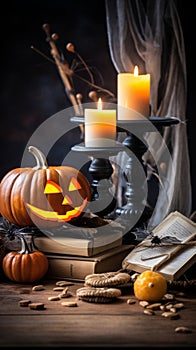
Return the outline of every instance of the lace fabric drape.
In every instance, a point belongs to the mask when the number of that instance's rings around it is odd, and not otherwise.
[[[149,225],[153,227],[160,223],[164,217],[168,215],[171,211],[177,210],[186,215],[190,215],[191,207],[191,189],[189,155],[187,138],[186,117],[187,82],[186,73],[186,61],[183,34],[179,17],[175,1],[171,0],[105,0],[107,30],[109,47],[111,58],[117,72],[133,72],[134,66],[138,65],[140,69],[140,73],[150,73],[151,77],[151,96],[150,100],[152,116],[177,117],[181,122],[177,125],[164,128],[162,138],[157,138],[155,133],[146,133],[145,137],[150,146],[144,157],[145,161],[153,166],[164,164],[164,174],[162,178],[163,182],[159,189],[159,193],[153,213],[149,221]],[[165,150],[164,143],[168,147],[172,162],[165,158]],[[150,147],[156,153],[156,165],[150,152]],[[121,206],[121,192],[118,187],[118,201]],[[126,156],[121,156],[121,163],[126,162]]]

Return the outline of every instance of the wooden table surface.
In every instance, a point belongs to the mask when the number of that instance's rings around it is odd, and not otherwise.
[[[43,347],[50,348],[83,347],[99,348],[104,347],[127,347],[132,348],[145,347],[158,347],[195,348],[196,342],[196,302],[193,294],[193,290],[186,290],[184,296],[179,296],[175,295],[176,300],[184,303],[184,308],[179,311],[180,319],[170,319],[166,318],[161,315],[162,311],[155,311],[155,315],[151,316],[144,314],[144,309],[134,297],[132,287],[121,288],[122,296],[116,301],[109,304],[98,304],[85,302],[76,299],[76,289],[83,287],[83,283],[76,282],[72,285],[68,287],[73,296],[66,299],[54,301],[49,301],[48,297],[56,295],[60,293],[53,290],[56,285],[57,280],[43,280],[37,284],[43,284],[45,289],[41,291],[33,291],[32,288],[35,284],[25,284],[13,283],[3,278],[0,283],[0,298],[1,302],[0,313],[0,348],[30,348]],[[34,302],[42,302],[45,306],[45,310],[32,310],[28,307],[21,307],[18,302],[23,299],[28,299]],[[60,304],[64,300],[77,301],[77,307],[65,307]],[[175,329],[180,326],[187,326],[191,331],[190,333],[176,333]],[[126,302],[130,297],[135,299],[135,304],[130,305]]]

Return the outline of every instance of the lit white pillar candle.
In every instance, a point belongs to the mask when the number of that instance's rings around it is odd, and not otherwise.
[[[100,98],[97,105],[97,109],[85,109],[85,147],[111,147],[115,145],[116,133],[116,110],[102,109],[102,102]]]
[[[117,77],[117,91],[118,113],[118,120],[135,120],[147,118],[149,117],[150,103],[150,74],[139,75],[138,69],[135,65],[134,74],[128,73],[119,73]]]

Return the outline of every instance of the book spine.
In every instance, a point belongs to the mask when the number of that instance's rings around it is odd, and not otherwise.
[[[48,261],[49,263],[48,274],[51,278],[58,279],[62,278],[67,279],[84,280],[87,275],[97,273],[101,273],[113,271],[116,271],[122,268],[122,262],[125,257],[132,248],[133,250],[133,246],[126,246],[114,248],[109,252],[103,256],[104,255],[94,258],[87,258],[81,259],[78,257],[72,258],[68,256],[64,258],[60,257],[47,255]]]
[[[65,279],[84,280],[86,275],[95,273],[97,261],[83,261],[79,260],[63,259],[63,260],[56,258],[52,258],[48,257],[49,262],[48,275],[52,278],[56,279],[60,279],[64,278]]]
[[[92,245],[92,241],[84,240],[79,241],[81,240],[76,241],[74,246],[72,246],[70,241],[70,246],[56,243],[56,242],[49,238],[39,238],[35,239],[35,244],[37,248],[41,251],[45,253],[58,254],[65,254],[83,256],[89,257],[108,250],[109,249],[117,247],[121,245],[122,243],[122,237],[119,238],[107,244],[94,246]]]

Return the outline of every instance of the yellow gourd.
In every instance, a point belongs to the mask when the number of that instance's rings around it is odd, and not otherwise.
[[[146,270],[138,276],[134,283],[133,290],[134,288],[134,295],[135,295],[137,299],[141,300],[152,301],[157,301],[162,299],[164,295],[167,291],[167,282],[163,275],[157,272],[149,270]]]

